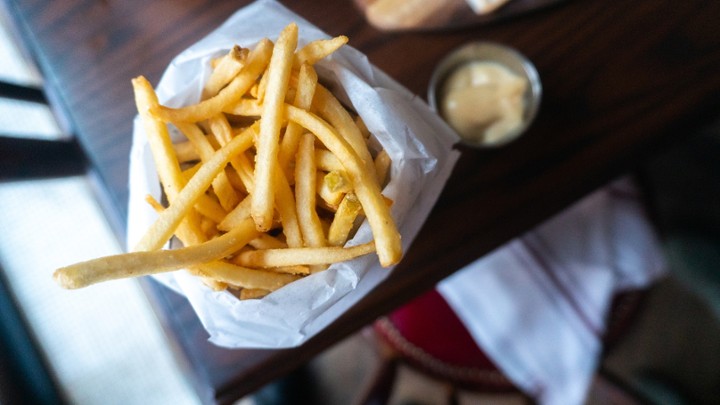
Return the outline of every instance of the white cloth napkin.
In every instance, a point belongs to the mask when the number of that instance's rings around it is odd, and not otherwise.
[[[665,265],[658,238],[648,222],[632,179],[623,178],[590,195],[556,217],[471,264],[439,284],[438,289],[463,322],[478,344],[508,378],[526,393],[542,404],[580,404],[584,402],[601,354],[605,322],[613,296],[620,291],[647,286],[665,273]]]

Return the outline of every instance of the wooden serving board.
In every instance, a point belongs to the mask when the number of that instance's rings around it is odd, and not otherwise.
[[[465,0],[354,0],[358,8],[362,11],[369,23],[378,29],[385,31],[426,31],[452,29],[487,23],[507,18],[567,1],[568,0],[510,0],[490,13],[480,15],[475,13]]]

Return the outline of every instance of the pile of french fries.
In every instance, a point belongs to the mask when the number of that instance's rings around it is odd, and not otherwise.
[[[347,110],[332,93],[319,82],[313,65],[348,42],[345,36],[315,41],[297,50],[298,27],[290,23],[274,42],[264,38],[252,50],[236,46],[223,56],[212,61],[213,70],[204,87],[201,102],[176,109],[162,105],[150,83],[143,76],[132,80],[138,112],[154,159],[166,202],[162,203],[148,195],[147,200],[159,215],[131,253],[100,258],[58,269],[53,278],[64,288],[79,288],[103,281],[184,269],[201,278],[211,289],[222,290],[228,288],[240,298],[258,298],[306,275],[326,269],[331,264],[375,252],[382,267],[396,264],[402,256],[401,238],[389,209],[392,202],[380,193],[388,180],[391,163],[387,152],[368,147],[370,135],[360,119]],[[369,222],[374,241],[350,247],[345,245],[364,218]],[[163,249],[174,236],[184,245],[179,249]],[[176,129],[187,139],[173,144],[170,133]]]

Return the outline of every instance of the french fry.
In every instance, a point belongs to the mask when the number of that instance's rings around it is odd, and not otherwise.
[[[164,106],[152,106],[150,110],[154,116],[166,122],[196,122],[204,120],[222,112],[224,108],[238,101],[254,83],[257,78],[262,74],[271,56],[273,46],[270,40],[262,40],[249,54],[245,65],[234,79],[216,95],[191,106],[176,108],[172,108]]]
[[[344,193],[340,191],[332,191],[325,179],[325,173],[321,172],[317,172],[316,179],[316,187],[318,195],[327,207],[331,208],[332,211],[336,210],[338,206],[344,197]]]
[[[248,49],[235,45],[228,53],[222,57],[214,68],[213,71],[205,85],[203,90],[202,99],[206,99],[216,94],[232,80],[240,71],[245,65],[249,53]]]
[[[156,166],[157,173],[168,199],[172,201],[183,186],[185,182],[181,174],[180,167],[172,145],[166,124],[159,120],[151,114],[150,110],[159,105],[157,97],[149,81],[145,77],[141,76],[132,80],[136,104]]]
[[[340,203],[328,231],[328,244],[332,246],[343,246],[346,242],[353,227],[356,219],[362,210],[362,207],[354,194],[348,193]]]
[[[348,142],[342,137],[328,124],[318,117],[308,112],[286,104],[286,112],[288,119],[297,122],[316,136],[330,150],[342,161],[353,183],[357,197],[361,203],[375,238],[377,252],[381,265],[387,267],[397,263],[402,255],[402,247],[398,230],[388,208],[381,194],[374,171],[369,171],[367,164],[360,159]]]
[[[375,249],[375,244],[372,242],[346,248],[340,247],[312,247],[247,251],[238,255],[237,261],[245,266],[262,268],[275,267],[305,265],[321,265],[350,260],[360,256],[372,253]]]
[[[327,172],[344,170],[344,168],[336,156],[326,149],[316,148],[315,153],[315,158],[318,169]]]
[[[288,248],[287,243],[285,243],[272,236],[263,233],[256,238],[249,242],[249,245],[257,249],[277,249]]]
[[[204,163],[213,156],[215,150],[206,138],[198,126],[190,123],[180,123],[176,124],[177,128],[186,136],[195,147]],[[224,171],[220,171],[216,177],[212,181],[212,185],[216,195],[223,209],[228,211],[233,209],[238,203],[240,199],[237,193],[233,188]]]
[[[325,58],[333,53],[342,46],[348,42],[348,38],[345,36],[338,36],[331,39],[325,40],[317,40],[311,42],[298,51],[295,57],[294,64],[297,68],[304,64],[312,65]]]
[[[323,176],[323,181],[326,185],[329,190],[334,193],[341,193],[343,194],[352,191],[352,185],[344,173],[344,171],[332,171]]]
[[[382,187],[386,184],[391,166],[392,162],[390,157],[386,150],[382,150],[376,155],[374,162],[378,183]]]
[[[141,76],[132,80],[135,96],[136,105],[155,161],[157,173],[166,195],[169,201],[174,201],[180,190],[186,183],[179,166],[166,125],[150,114],[150,110],[159,105],[157,96],[148,80]],[[198,215],[191,213],[184,218],[180,218],[179,222],[185,222],[188,231],[186,237],[190,243],[196,244],[204,241],[200,227],[200,219]]]
[[[181,142],[172,144],[178,161],[181,164],[199,160],[200,158],[194,146],[188,141]]]
[[[202,244],[171,250],[143,251],[106,257],[83,262],[58,269],[53,276],[56,282],[65,288],[72,289],[79,288],[107,280],[153,274],[175,270],[222,258],[236,251],[256,237],[257,233],[252,222],[248,220],[242,225],[223,235]]]
[[[281,273],[264,270],[253,269],[240,266],[225,262],[217,261],[204,264],[198,272],[207,277],[218,280],[233,286],[254,289],[262,289],[270,291],[274,291],[283,286],[293,281],[297,280],[302,276],[291,274]]]
[[[234,103],[230,104],[223,109],[223,112],[230,114],[239,116],[254,117],[259,117],[262,113],[262,106],[257,99],[248,99],[244,98],[239,100]]]
[[[322,226],[316,211],[316,168],[314,158],[314,144],[315,140],[314,136],[308,133],[303,136],[300,143],[296,157],[295,174],[296,181],[295,186],[297,212],[300,228],[305,245],[309,247],[318,247],[326,245],[326,239],[323,231]]]
[[[254,187],[253,171],[249,161],[244,154],[238,154],[230,157],[230,164],[237,174],[243,184],[243,188],[249,192],[252,192]],[[208,119],[210,129],[219,145],[224,146],[234,137],[233,130],[226,117],[222,113]]]
[[[315,71],[309,64],[302,64],[298,75],[297,88],[293,105],[299,108],[307,110],[311,108],[317,82],[318,79]],[[280,163],[281,169],[285,172],[287,177],[291,179],[291,173],[290,164],[297,150],[302,132],[302,128],[297,123],[289,122],[281,142],[278,159]]]
[[[277,196],[276,203],[285,236],[289,247],[300,247],[304,245],[303,238],[297,215],[295,198],[288,182],[283,173],[276,166],[275,174],[275,188],[277,192]]]
[[[263,297],[270,293],[270,291],[262,289],[258,289],[242,288],[239,293],[239,298],[242,300],[254,299],[258,299]]]
[[[275,204],[275,192],[273,185],[277,168],[276,160],[278,155],[280,130],[283,118],[283,106],[291,71],[294,52],[297,45],[297,25],[291,23],[281,33],[274,47],[269,65],[266,74],[268,76],[267,93],[264,99],[262,115],[260,121],[260,132],[256,142],[255,187],[252,194],[251,215],[255,221],[258,231],[265,232],[271,228]]]
[[[319,84],[316,90],[316,94],[313,100],[313,106],[317,111],[319,116],[332,125],[341,136],[346,139],[362,162],[366,166],[365,170],[370,171],[374,171],[374,167],[373,160],[366,144],[365,138],[352,117],[335,96],[329,90]]]
[[[180,222],[200,196],[209,186],[212,181],[228,162],[231,156],[245,150],[251,146],[256,128],[255,126],[249,128],[242,134],[235,138],[223,148],[215,152],[212,158],[203,165],[177,196],[176,200],[164,211],[160,215],[135,248],[136,251],[157,250],[169,239]]]
[[[229,231],[235,227],[240,223],[246,219],[250,217],[250,205],[251,201],[250,197],[247,197],[242,201],[230,212],[220,221],[218,225],[218,229],[225,231]]]

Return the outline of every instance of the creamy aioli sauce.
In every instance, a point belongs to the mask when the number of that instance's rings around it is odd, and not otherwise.
[[[523,97],[528,85],[527,80],[515,74],[505,67],[495,62],[478,62],[468,63],[456,69],[447,80],[442,90],[441,113],[450,125],[465,139],[474,143],[494,144],[521,126],[525,107]]]

